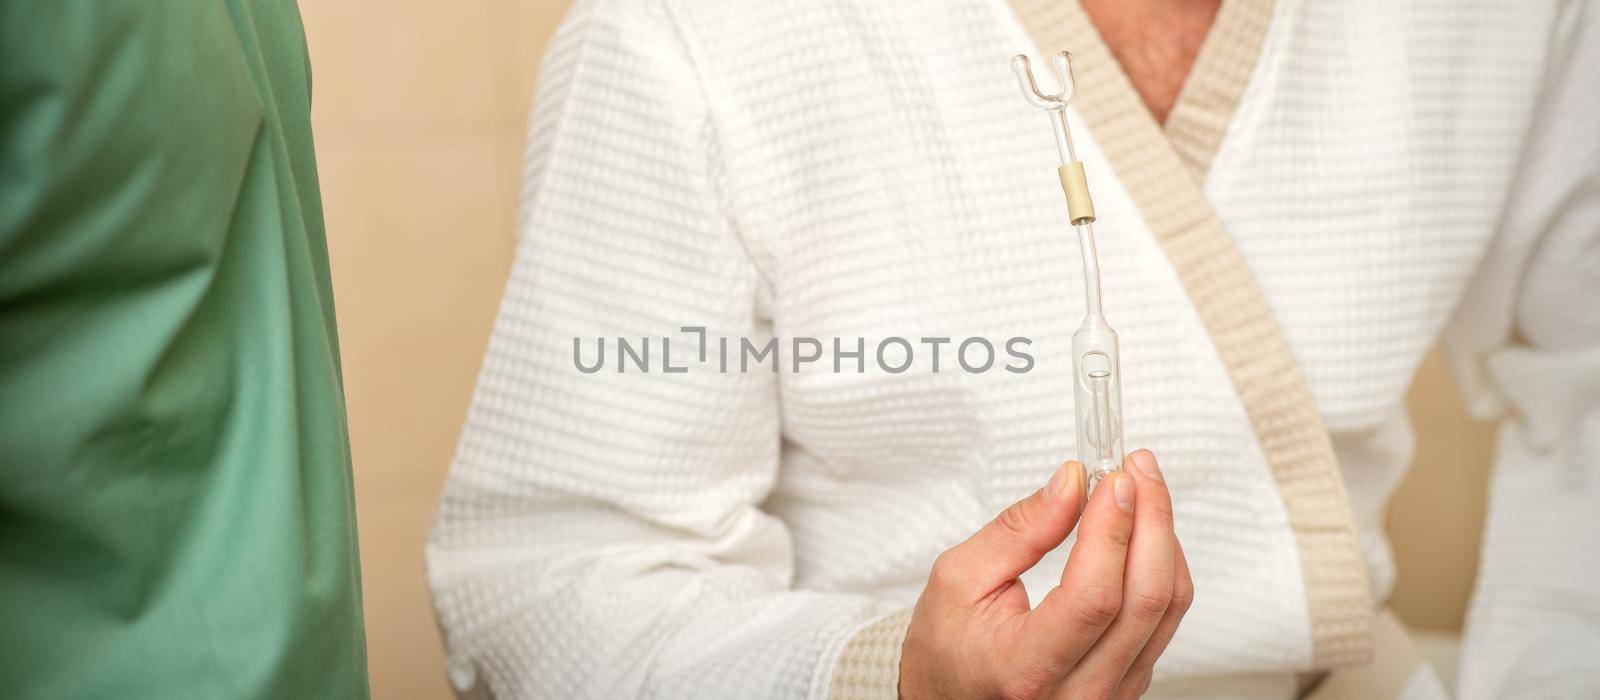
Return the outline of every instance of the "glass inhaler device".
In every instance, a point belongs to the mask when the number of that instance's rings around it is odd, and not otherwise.
[[[1034,78],[1028,57],[1018,54],[1011,63],[1024,97],[1032,105],[1046,111],[1050,119],[1060,159],[1058,174],[1068,205],[1069,219],[1075,228],[1080,246],[1085,290],[1086,314],[1072,338],[1077,450],[1091,485],[1121,469],[1124,455],[1121,418],[1120,371],[1117,336],[1103,315],[1099,271],[1092,225],[1095,216],[1082,163],[1077,159],[1068,127],[1067,110],[1077,94],[1070,53],[1063,51],[1052,58],[1062,90],[1055,94],[1042,94]]]

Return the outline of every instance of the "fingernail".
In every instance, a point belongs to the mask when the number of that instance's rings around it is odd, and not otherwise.
[[[1064,498],[1073,484],[1077,483],[1081,479],[1082,467],[1078,462],[1069,460],[1061,465],[1052,476],[1047,486],[1047,494],[1053,498]]]
[[[1113,490],[1115,499],[1119,507],[1126,512],[1131,512],[1135,498],[1135,486],[1132,479],[1122,474],[1117,474],[1114,479]]]
[[[1132,455],[1134,464],[1149,478],[1155,481],[1162,481],[1163,477],[1153,453],[1147,450],[1139,450]]]

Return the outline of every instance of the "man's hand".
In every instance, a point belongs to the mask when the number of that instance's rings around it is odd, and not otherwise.
[[[1133,698],[1148,689],[1154,664],[1174,634],[1193,597],[1193,583],[1174,531],[1170,497],[1152,453],[1141,449],[1126,460],[1124,472],[1102,482],[1088,500],[1083,467],[1074,461],[1060,467],[1045,488],[1014,504],[970,538],[941,554],[914,611],[903,647],[899,688],[903,698]],[[1058,585],[1032,610],[1019,576],[1061,543],[1081,520],[1081,528]]]

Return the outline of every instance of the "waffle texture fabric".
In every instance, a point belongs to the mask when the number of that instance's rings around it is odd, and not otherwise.
[[[1083,308],[1076,244],[1066,223],[1044,119],[1018,97],[1005,63],[1014,52],[1048,53],[1005,1],[743,3],[581,0],[546,55],[530,127],[518,255],[428,549],[429,574],[457,688],[507,697],[821,697],[881,690],[897,656],[896,629],[935,556],[1036,487],[1074,450],[1070,338]],[[1223,678],[1261,698],[1293,693],[1293,673],[1317,665],[1314,589],[1329,576],[1357,576],[1381,603],[1394,578],[1380,516],[1413,451],[1402,398],[1421,357],[1443,336],[1479,416],[1505,419],[1485,557],[1469,631],[1463,688],[1482,697],[1572,692],[1596,643],[1600,598],[1583,584],[1600,574],[1600,534],[1587,511],[1600,495],[1595,378],[1600,361],[1597,261],[1596,16],[1582,3],[1276,3],[1238,104],[1216,142],[1191,137],[1174,160],[1205,194],[1189,211],[1146,211],[1138,163],[1075,113],[1074,132],[1094,190],[1107,316],[1122,337],[1126,442],[1160,454],[1199,597],[1157,670],[1157,686],[1178,692]],[[1186,216],[1219,218],[1277,323],[1337,458],[1365,571],[1307,572],[1296,527],[1297,497],[1285,492],[1235,384],[1236,350],[1220,353],[1175,261],[1154,228]],[[964,338],[1028,338],[1029,371],[965,371],[952,353]],[[888,336],[912,339],[909,370],[888,372],[873,352]],[[1035,600],[1051,588],[1065,558],[1063,547],[1022,578]],[[741,343],[775,339],[781,357],[741,369]],[[619,338],[635,352],[650,338],[649,373],[619,361]],[[821,360],[795,365],[795,337],[819,338]],[[950,338],[938,372],[921,338]]]

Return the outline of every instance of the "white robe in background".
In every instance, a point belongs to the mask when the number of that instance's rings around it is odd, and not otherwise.
[[[1084,309],[1076,244],[1066,221],[1046,119],[1022,101],[1007,69],[1010,55],[1080,48],[1042,45],[1005,0],[580,0],[548,49],[532,118],[517,258],[428,548],[429,576],[458,688],[486,687],[501,697],[826,697],[839,655],[854,634],[914,603],[933,558],[1035,488],[1075,449],[1069,339]],[[1336,455],[1371,607],[1382,606],[1395,576],[1381,517],[1414,448],[1402,398],[1422,358],[1442,337],[1477,417],[1503,419],[1480,574],[1461,666],[1465,697],[1592,695],[1600,613],[1600,20],[1585,2],[1279,2],[1274,5],[1247,83],[1192,182],[1242,258],[1291,353]],[[1154,211],[1134,181],[1174,176],[1106,156],[1131,150],[1075,116],[1074,131],[1095,199],[1107,319],[1120,332],[1127,448],[1153,448],[1167,476],[1198,599],[1157,669],[1158,690],[1227,686],[1228,693],[1283,698],[1324,655],[1302,531],[1233,380],[1249,366],[1228,365],[1150,222],[1186,215]],[[870,352],[888,337],[1031,338],[1030,372],[927,370],[882,372]],[[865,338],[868,371],[815,362],[798,371],[718,372],[716,338]],[[582,372],[574,366],[573,338],[592,348],[596,338],[673,338],[672,361],[689,372]],[[1035,599],[1056,583],[1065,547],[1023,577]],[[697,363],[699,347],[680,327],[704,326],[712,364]]]

